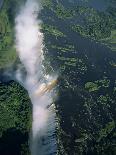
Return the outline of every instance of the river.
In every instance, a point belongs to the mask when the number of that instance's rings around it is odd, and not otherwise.
[[[0,10],[3,4],[4,0],[0,0]]]

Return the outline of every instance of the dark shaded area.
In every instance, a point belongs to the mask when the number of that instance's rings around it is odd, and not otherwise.
[[[5,0],[0,0],[0,10],[3,4],[3,1]]]
[[[15,23],[15,18],[19,12],[19,11],[21,7],[22,6],[23,6],[26,0],[21,0],[19,1],[15,0],[11,0],[6,3],[8,3],[7,6],[8,6],[7,11],[9,19],[13,27]]]
[[[5,75],[6,69],[0,69],[0,83],[8,83],[12,81],[14,79],[11,77],[11,73],[13,73],[9,70],[10,75],[6,74]],[[12,74],[12,76],[13,76],[13,75]]]
[[[8,129],[2,133],[2,137],[0,139],[0,154],[3,155],[26,155],[23,153],[21,153],[22,145],[23,144],[28,141],[28,134],[25,134],[21,132],[22,131],[15,129],[17,128],[11,128],[9,129]]]

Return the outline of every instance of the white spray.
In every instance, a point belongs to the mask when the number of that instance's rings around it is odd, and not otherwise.
[[[27,0],[26,4],[25,5],[21,10],[19,14],[16,18],[15,20],[16,42],[16,49],[20,59],[25,68],[26,72],[26,76],[25,80],[22,80],[20,70],[21,69],[17,70],[17,78],[23,85],[27,90],[31,99],[33,106],[33,115],[32,130],[31,151],[32,155],[44,155],[51,154],[49,153],[55,154],[56,148],[56,142],[54,137],[53,136],[55,129],[55,115],[54,108],[50,105],[53,101],[52,102],[53,96],[53,92],[52,88],[56,82],[50,83],[50,81],[54,81],[56,80],[52,77],[44,75],[42,62],[44,58],[43,55],[43,35],[40,31],[40,27],[39,26],[41,22],[37,18],[40,11],[40,9],[38,3],[34,0]]]

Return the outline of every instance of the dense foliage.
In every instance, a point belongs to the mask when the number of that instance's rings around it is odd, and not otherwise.
[[[6,83],[2,83],[0,80],[0,154],[3,155],[29,155],[29,145],[28,141],[31,127],[31,105],[27,92],[20,85],[13,81]],[[14,18],[17,12],[16,12],[21,2],[14,0],[5,0],[0,9],[0,73],[1,75],[2,74],[5,69],[5,67],[10,67],[16,61],[17,57],[16,52],[14,46],[14,32],[13,28],[14,22]],[[0,75],[0,78],[5,78],[4,76]],[[8,77],[7,78],[2,80],[3,81],[7,81]]]
[[[21,149],[22,151],[21,155],[26,155],[27,150],[25,150],[25,146],[27,145],[28,147],[28,137],[30,132],[31,124],[31,105],[27,92],[18,84],[12,81],[12,82],[0,84],[0,154],[8,155],[13,154],[11,155],[16,155],[20,154]]]

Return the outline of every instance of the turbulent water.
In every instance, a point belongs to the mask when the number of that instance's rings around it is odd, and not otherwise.
[[[33,115],[32,130],[30,146],[32,155],[42,155],[55,154],[56,150],[56,140],[54,135],[55,133],[55,111],[53,105],[51,106],[52,101],[53,103],[54,90],[52,89],[54,86],[56,78],[49,75],[47,75],[43,72],[44,68],[42,62],[44,58],[43,53],[43,35],[40,31],[40,27],[41,22],[38,18],[38,12],[40,12],[41,8],[39,4],[35,1],[27,0],[26,4],[21,9],[18,15],[15,20],[16,26],[15,24],[16,36],[16,49],[20,59],[26,71],[26,76],[24,80],[20,67],[17,71],[17,72],[16,76],[18,80],[27,90],[31,99],[33,107]]]

